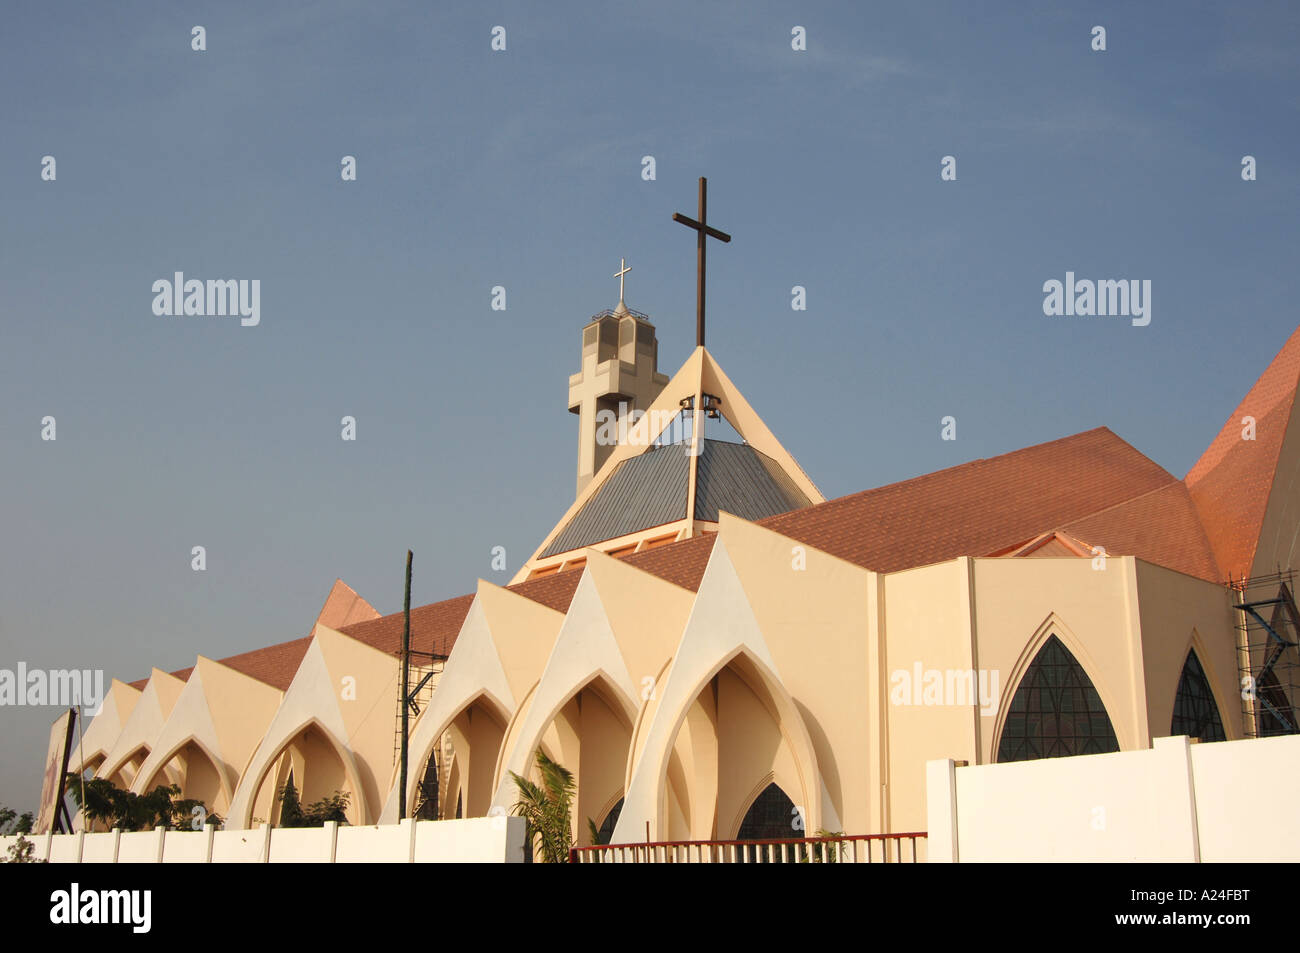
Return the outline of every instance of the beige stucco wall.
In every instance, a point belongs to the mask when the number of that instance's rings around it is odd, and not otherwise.
[[[1190,649],[1194,646],[1209,681],[1228,740],[1243,738],[1243,719],[1238,676],[1237,633],[1235,627],[1232,595],[1226,588],[1140,561],[1136,562],[1147,712],[1152,737],[1169,736],[1178,683]]]
[[[962,559],[883,577],[886,665],[875,675],[884,684],[883,714],[888,734],[887,814],[889,831],[924,831],[924,763],[931,758],[945,757],[974,762],[979,759],[978,724],[973,707],[928,703],[923,689],[928,672],[966,671],[980,667],[973,648],[970,601],[971,561]],[[921,671],[920,685],[915,685],[918,664]]]

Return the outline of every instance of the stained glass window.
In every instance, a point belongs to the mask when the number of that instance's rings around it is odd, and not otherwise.
[[[416,796],[416,806],[413,812],[413,817],[419,820],[439,820],[439,781],[436,757],[431,755],[427,762],[424,776],[417,789]]]
[[[1171,727],[1171,736],[1185,735],[1207,742],[1222,741],[1226,739],[1219,712],[1207,678],[1194,649],[1189,652],[1182,671],[1177,690]]]
[[[612,836],[624,803],[624,799],[620,798],[606,816],[599,828],[597,843],[603,845],[611,843]]]
[[[772,782],[758,796],[748,810],[742,822],[736,840],[787,839],[805,837],[804,831],[793,824],[797,818],[794,804],[781,788]]]
[[[1111,722],[1096,690],[1081,665],[1057,637],[1052,634],[1027,669],[1013,697],[998,749],[997,762],[1008,762],[1119,751],[1119,746]]]

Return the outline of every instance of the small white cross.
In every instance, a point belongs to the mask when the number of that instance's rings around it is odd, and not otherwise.
[[[620,302],[624,301],[624,275],[631,271],[630,267],[626,266],[626,262],[624,258],[620,258],[621,270],[613,275],[619,279],[620,283]]]

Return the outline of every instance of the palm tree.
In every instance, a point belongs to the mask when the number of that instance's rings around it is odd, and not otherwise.
[[[567,863],[573,841],[571,822],[571,810],[576,790],[573,774],[549,758],[539,749],[536,755],[536,763],[542,782],[540,786],[510,771],[520,794],[511,812],[526,820],[526,844],[536,849],[543,863]]]

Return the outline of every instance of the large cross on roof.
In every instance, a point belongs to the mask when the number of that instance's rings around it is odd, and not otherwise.
[[[707,181],[705,177],[700,177],[699,182],[698,213],[699,217],[698,221],[678,213],[673,213],[673,220],[697,230],[697,346],[702,347],[705,343],[705,295],[706,261],[706,240],[709,236],[728,244],[731,239],[730,235],[707,225]]]

